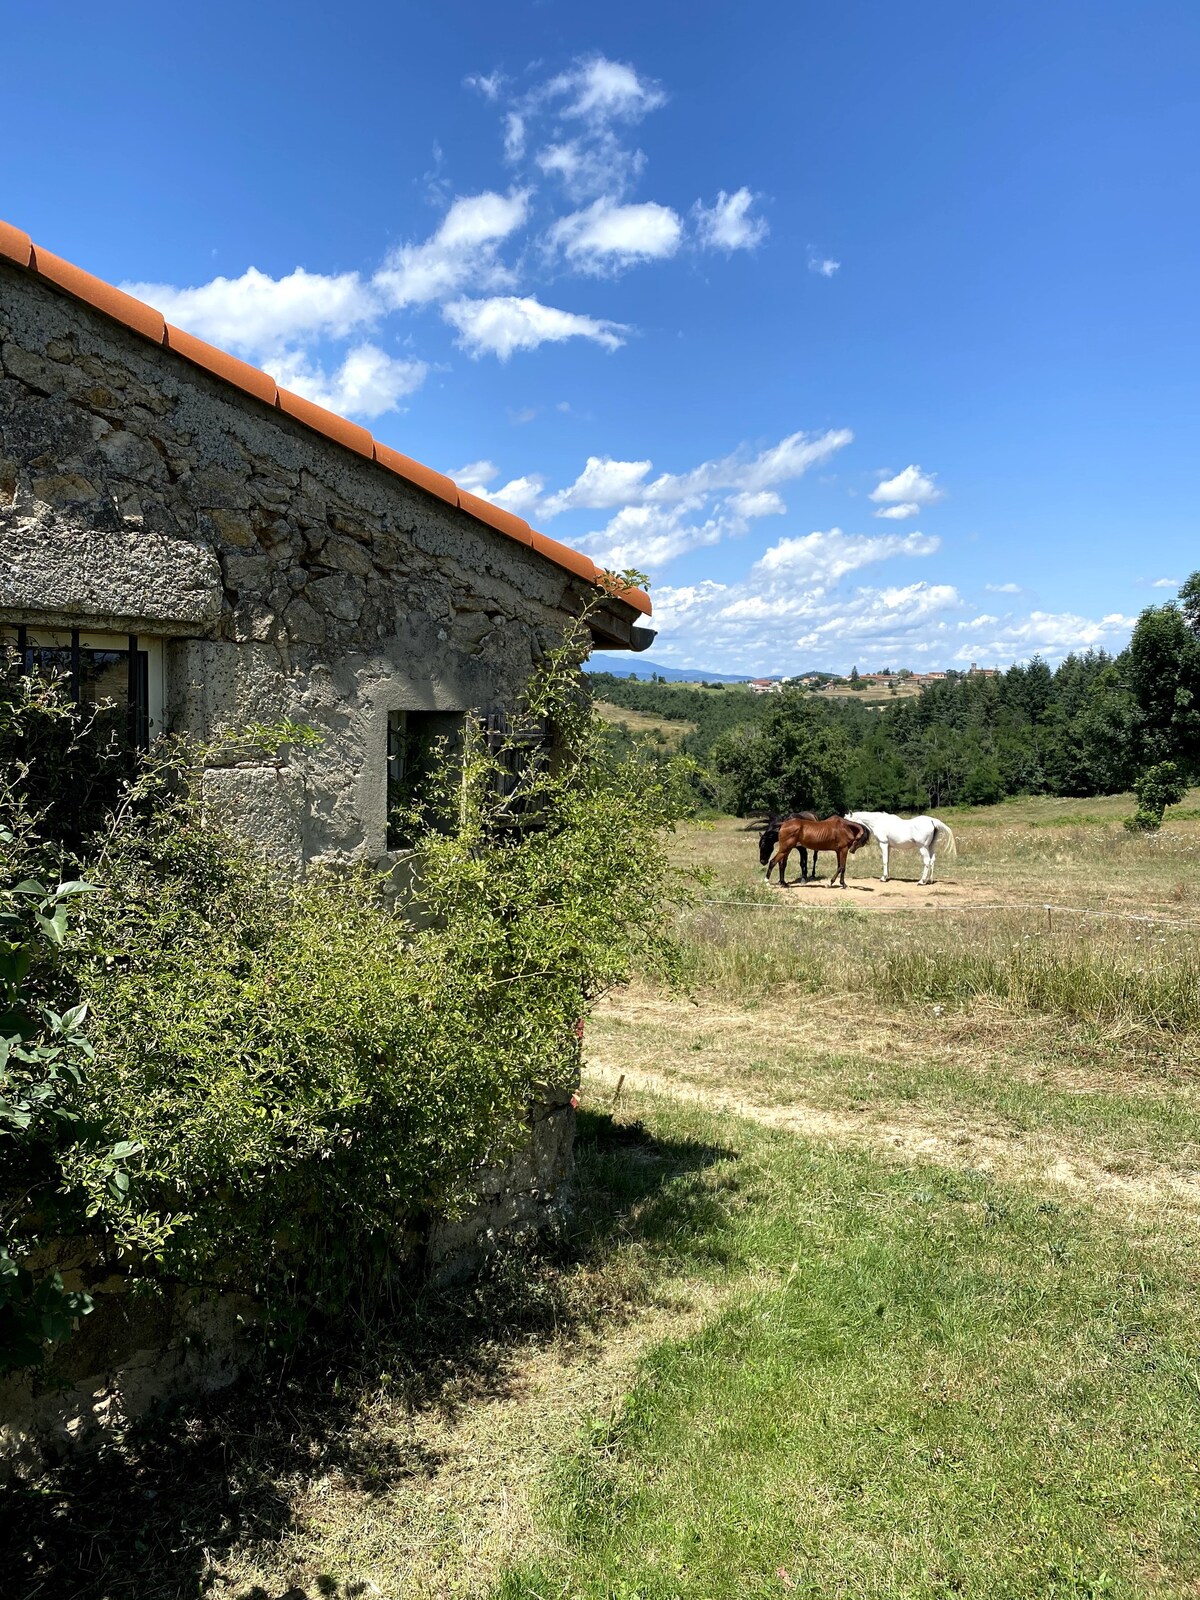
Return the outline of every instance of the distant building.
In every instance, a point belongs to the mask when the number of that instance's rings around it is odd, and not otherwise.
[[[764,679],[750,680],[748,687],[756,694],[775,693],[782,692],[784,685],[782,680]]]
[[[998,675],[998,669],[979,668],[974,662],[972,662],[967,676],[974,677],[990,677]]]

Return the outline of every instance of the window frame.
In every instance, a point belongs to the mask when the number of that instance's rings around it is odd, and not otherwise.
[[[83,651],[120,653],[128,656],[127,705],[130,709],[134,742],[143,749],[166,730],[166,655],[163,639],[130,633],[118,633],[78,626],[58,627],[36,624],[4,623],[0,625],[0,642],[15,646],[25,673],[35,670],[34,652],[41,650],[69,651],[71,664],[68,670],[71,696],[79,704],[81,683],[80,656]],[[87,703],[106,704],[113,702],[100,701]]]

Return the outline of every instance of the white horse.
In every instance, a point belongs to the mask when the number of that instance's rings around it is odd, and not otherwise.
[[[847,820],[867,826],[879,846],[883,864],[882,882],[889,881],[889,847],[917,847],[921,855],[924,870],[918,884],[925,885],[932,881],[939,837],[944,835],[947,851],[952,858],[957,852],[951,828],[938,819],[926,815],[907,820],[892,814],[877,812],[852,812],[847,814]]]

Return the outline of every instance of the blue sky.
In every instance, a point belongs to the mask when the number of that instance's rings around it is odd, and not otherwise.
[[[599,559],[649,572],[660,634],[650,662],[755,673],[993,664],[1125,641],[1133,618],[1200,563],[1195,489],[1200,358],[1200,6],[1180,3],[955,3],[565,4],[328,5],[214,0],[204,7],[8,3],[0,214],[46,246],[159,304],[172,320],[273,370],[281,381],[366,422],[379,438],[455,476]]]

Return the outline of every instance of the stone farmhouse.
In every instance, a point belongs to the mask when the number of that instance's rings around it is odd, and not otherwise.
[[[651,642],[649,598],[640,589],[607,595],[592,559],[532,530],[524,520],[459,488],[449,479],[375,440],[365,429],[279,387],[273,378],[165,322],[162,314],[33,243],[22,231],[0,222],[0,638],[18,649],[28,671],[58,666],[81,699],[124,704],[141,742],[168,728],[207,739],[221,728],[294,720],[316,727],[323,741],[293,764],[217,757],[205,778],[211,792],[286,871],[315,859],[388,859],[388,776],[395,778],[414,742],[450,732],[472,711],[503,715],[554,637],[591,600],[591,639],[606,649],[644,650]]]

